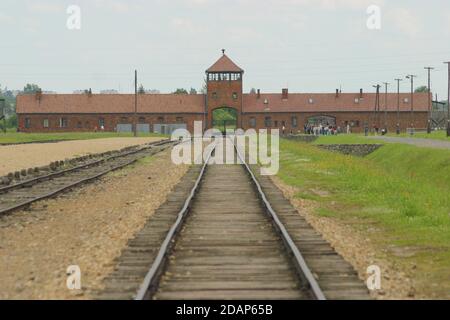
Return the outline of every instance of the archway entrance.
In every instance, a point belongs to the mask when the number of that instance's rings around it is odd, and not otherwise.
[[[237,110],[233,108],[227,107],[223,107],[213,110],[212,119],[213,128],[220,130],[224,134],[229,130],[237,130],[238,115]]]
[[[311,125],[335,126],[336,124],[336,118],[335,118],[331,116],[321,115],[316,115],[318,116],[313,116],[309,118],[308,119],[308,123]]]

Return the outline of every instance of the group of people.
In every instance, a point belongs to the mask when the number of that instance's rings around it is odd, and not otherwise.
[[[318,136],[321,135],[337,135],[343,133],[341,127],[335,125],[325,124],[312,124],[309,123],[305,124],[304,129],[305,134]],[[347,134],[351,133],[351,128],[348,124],[347,129]]]

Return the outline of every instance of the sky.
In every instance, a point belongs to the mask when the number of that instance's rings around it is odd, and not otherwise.
[[[134,69],[138,70],[140,83],[147,89],[156,89],[162,92],[171,92],[178,88],[202,88],[205,70],[220,57],[222,48],[226,49],[228,56],[244,69],[244,91],[257,87],[264,92],[279,92],[286,86],[290,92],[332,92],[341,87],[343,92],[374,91],[373,85],[389,82],[389,91],[396,91],[395,78],[402,78],[401,91],[410,91],[410,81],[404,78],[408,74],[416,74],[415,87],[427,84],[426,66],[436,67],[432,74],[432,91],[442,99],[447,99],[447,66],[442,63],[450,60],[450,1],[442,0],[187,0],[68,0],[1,0],[0,5],[0,84],[2,88],[22,89],[26,83],[36,83],[45,90],[67,93],[92,87],[93,93],[112,88],[126,94],[133,91]],[[68,7],[73,5],[80,7],[80,29],[71,30],[67,27]],[[366,10],[373,4],[380,8],[380,29],[368,29],[367,22],[371,16]]]

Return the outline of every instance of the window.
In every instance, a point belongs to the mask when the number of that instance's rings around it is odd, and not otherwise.
[[[89,128],[90,126],[90,125],[89,121],[86,121],[85,124],[85,128]]]
[[[181,123],[185,122],[184,121],[183,117],[177,117],[176,120],[176,122]]]
[[[256,126],[256,118],[252,117],[251,117],[249,121],[249,124],[251,128],[255,128]]]
[[[359,98],[355,98],[354,100],[355,104],[359,104],[360,103],[360,99]]]
[[[99,127],[105,127],[105,119],[103,118],[99,118],[98,125],[99,123]]]
[[[29,118],[25,118],[25,128],[30,128],[31,126],[31,119]]]
[[[158,123],[164,123],[164,117],[158,117]]]
[[[144,118],[146,117],[139,117],[138,121],[140,124],[144,124],[146,119]]]
[[[44,119],[43,122],[43,127],[45,128],[49,128],[49,120],[48,119]]]
[[[60,118],[59,125],[60,128],[67,128],[68,124],[68,122],[66,118]]]
[[[405,104],[409,103],[409,98],[404,98],[403,101]]]
[[[309,103],[310,104],[314,104],[314,100],[311,98],[310,97],[308,101]]]
[[[217,92],[213,92],[212,95],[213,99],[217,99],[218,97]]]
[[[235,92],[233,92],[232,96],[234,100],[237,100],[238,98],[238,94]]]
[[[273,126],[278,127],[278,121],[273,122],[276,124]]]
[[[298,126],[298,122],[297,117],[292,117],[291,119],[292,127],[295,128]]]
[[[82,123],[83,122],[79,121],[77,123],[77,128],[81,129],[82,127]]]
[[[120,119],[120,123],[125,124],[128,122],[128,118],[126,117],[121,117]]]
[[[271,127],[272,125],[272,118],[270,117],[265,117],[265,127]]]

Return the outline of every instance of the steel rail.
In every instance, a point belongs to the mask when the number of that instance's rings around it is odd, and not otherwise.
[[[257,189],[264,206],[270,217],[273,221],[274,225],[281,236],[284,243],[287,249],[292,255],[298,274],[302,279],[306,280],[312,292],[317,300],[326,300],[326,298],[318,283],[314,277],[305,260],[287,230],[270,204],[258,180],[245,160],[237,146],[234,142],[234,139],[228,138],[232,141],[238,156]]]
[[[96,179],[105,175],[108,173],[118,170],[137,162],[139,158],[131,159],[131,160],[103,171],[99,173],[89,177],[81,179],[55,190],[43,195],[35,197],[31,199],[21,202],[10,207],[4,209],[0,209],[0,216],[7,214],[12,212],[26,207],[35,202],[50,198],[60,193]],[[152,145],[152,147],[145,149],[141,149],[140,151],[148,150],[154,147],[156,145]],[[127,155],[138,153],[136,151],[131,153]]]
[[[145,150],[150,149],[156,146],[160,146],[172,142],[171,140],[164,140],[152,143],[151,143],[142,148],[123,153],[118,154],[107,157],[91,162],[82,164],[75,167],[59,171],[45,175],[40,176],[30,179],[8,186],[4,187],[0,187],[0,195],[19,188],[27,187],[43,181],[51,180],[53,178],[59,177],[66,174],[89,167],[99,165],[105,162],[130,155],[138,153]]]
[[[191,191],[182,208],[177,215],[177,219],[170,229],[158,252],[157,256],[139,289],[137,294],[134,300],[149,300],[152,296],[157,288],[161,276],[169,255],[174,245],[174,241],[182,226],[189,212],[192,201],[198,190],[211,157],[217,145],[214,145],[211,149],[206,160],[202,167],[194,186]]]

